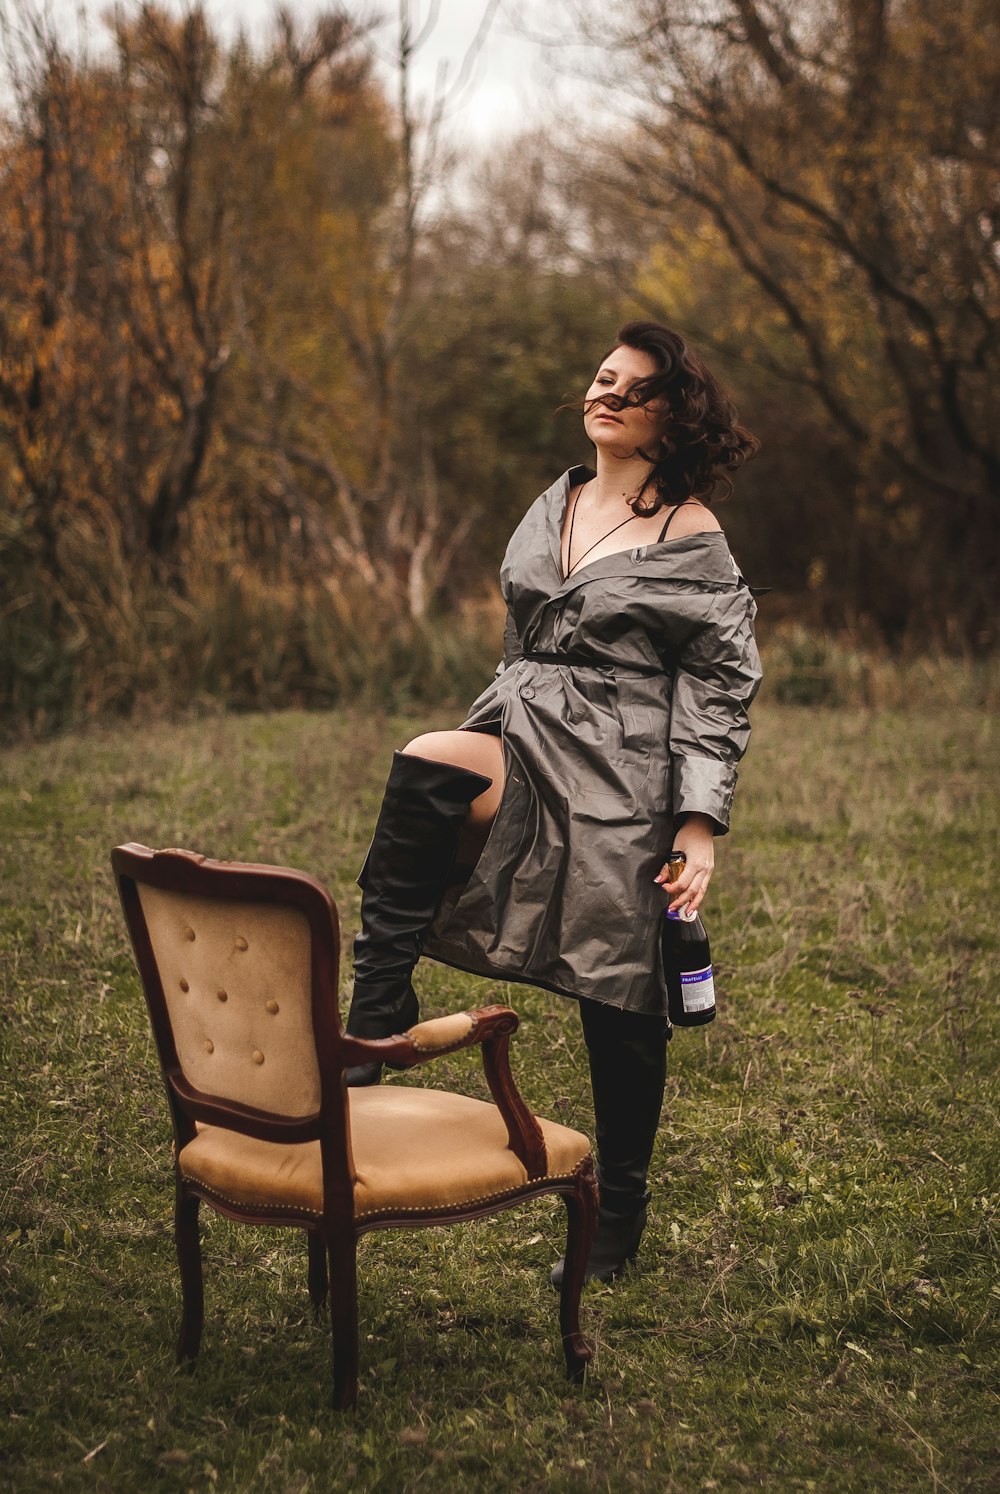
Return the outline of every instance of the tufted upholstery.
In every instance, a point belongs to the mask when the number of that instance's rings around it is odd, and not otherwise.
[[[562,1196],[570,1219],[558,1321],[568,1373],[579,1381],[593,1352],[579,1330],[579,1295],[599,1209],[593,1163],[585,1136],[531,1114],[511,1075],[507,1045],[518,1024],[516,1012],[497,1004],[416,1024],[408,1033],[373,1043],[344,1034],[337,1009],[340,939],[337,909],[323,884],[295,869],[216,861],[181,849],[158,852],[131,842],[112,851],[112,861],[161,1060],[173,1123],[176,1170],[174,1229],[183,1300],[177,1359],[197,1357],[205,1318],[199,1215],[202,1203],[249,1223],[304,1227],[308,1241],[308,1288],[317,1311],[328,1300],[334,1347],[333,1398],[336,1406],[354,1405],[358,1391],[357,1239],[369,1229],[469,1220],[547,1192]],[[484,1075],[495,1103],[405,1083],[352,1091],[344,1085],[345,1068],[378,1053],[407,1069],[432,1062],[438,1055],[480,1045]]]
[[[489,1198],[523,1186],[528,1180],[524,1166],[509,1149],[506,1127],[495,1106],[460,1094],[395,1085],[349,1091],[349,1112],[355,1172],[354,1201],[356,1217],[379,1213],[442,1209]],[[263,1207],[289,1207],[319,1214],[324,1209],[319,1142],[290,1145],[262,1141],[217,1127],[206,1127],[178,1155],[181,1174],[233,1202]],[[540,1119],[548,1157],[548,1177],[568,1176],[591,1151],[587,1137],[556,1123]]]
[[[310,936],[307,918],[295,907],[210,899],[140,884],[138,890],[160,976],[178,1056],[184,1076],[196,1089],[231,1101],[294,1117],[314,1114],[320,1106],[319,1074],[311,1014]]]

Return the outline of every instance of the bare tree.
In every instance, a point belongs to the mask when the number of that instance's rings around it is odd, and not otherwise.
[[[421,333],[414,305],[415,275],[433,195],[448,162],[441,129],[451,104],[466,85],[497,8],[498,0],[487,0],[473,41],[453,83],[442,69],[430,101],[420,110],[413,97],[413,61],[436,27],[439,5],[431,3],[421,24],[413,0],[398,0],[392,62],[394,82],[393,156],[383,161],[381,177],[371,198],[371,183],[358,191],[357,247],[364,257],[348,278],[330,276],[324,310],[353,365],[370,415],[371,460],[363,477],[349,476],[336,448],[337,405],[326,390],[295,371],[281,353],[270,364],[259,345],[254,351],[262,404],[272,418],[267,441],[281,454],[282,482],[290,496],[298,489],[299,473],[323,484],[332,501],[328,554],[399,601],[414,618],[422,618],[446,579],[471,522],[468,516],[446,523],[431,443],[423,437],[412,407],[419,407],[420,391],[400,387],[410,341]],[[304,54],[289,15],[280,19],[286,52],[293,60]],[[321,420],[287,419],[290,409],[310,412]]]
[[[605,187],[632,219],[644,216],[659,239],[694,262],[724,259],[750,299],[771,309],[754,327],[735,333],[706,317],[699,334],[809,391],[830,421],[854,444],[871,474],[870,494],[887,491],[906,522],[883,528],[885,539],[908,530],[914,564],[925,569],[923,594],[934,596],[928,572],[943,559],[953,580],[940,608],[973,632],[987,627],[1000,574],[997,510],[1000,486],[1000,77],[995,66],[1000,20],[988,0],[971,0],[945,11],[921,0],[890,7],[876,0],[634,0],[609,49],[606,9],[596,22],[612,69],[604,75],[625,101],[624,123],[605,159]],[[570,6],[582,32],[596,37],[591,5]]]

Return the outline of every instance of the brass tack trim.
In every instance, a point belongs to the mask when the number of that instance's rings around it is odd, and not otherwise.
[[[402,1213],[431,1215],[442,1214],[477,1203],[487,1202],[514,1195],[527,1188],[530,1183],[569,1181],[578,1175],[575,1170],[568,1173],[547,1175],[544,1179],[532,1179],[527,1183],[514,1188],[449,1205],[429,1209],[416,1207],[366,1210],[353,1215],[356,1220],[375,1217],[381,1214],[394,1216]],[[256,1209],[285,1213],[291,1211],[322,1217],[324,1211],[311,1208],[303,1204],[285,1203],[270,1203],[237,1199],[200,1180],[196,1173],[182,1171],[181,1175],[187,1182],[195,1184],[205,1191],[226,1202],[247,1210]]]
[[[398,1207],[386,1207],[355,1212],[355,1219],[363,1219],[379,1215],[414,1214],[426,1215],[441,1214],[476,1204],[489,1202],[517,1195],[534,1184],[565,1181],[575,1177],[575,1171],[561,1174],[546,1174],[539,1178],[527,1179],[524,1183],[492,1193],[458,1201],[451,1204],[426,1207],[416,1206]]]
[[[276,1204],[261,1202],[250,1202],[233,1197],[200,1180],[195,1172],[182,1172],[181,1177],[188,1183],[193,1183],[206,1192],[225,1202],[243,1209],[264,1210],[285,1214],[292,1210],[298,1213],[305,1213],[320,1219],[323,1215],[323,1210],[314,1209],[305,1205],[291,1204]]]

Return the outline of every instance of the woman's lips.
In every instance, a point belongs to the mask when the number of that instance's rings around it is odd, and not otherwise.
[[[613,421],[611,422],[620,424],[623,422],[620,417],[614,415],[606,411],[600,411],[595,414],[595,419]]]

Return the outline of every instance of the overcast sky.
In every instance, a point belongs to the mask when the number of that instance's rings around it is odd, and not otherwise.
[[[486,39],[451,117],[451,129],[486,141],[533,123],[558,99],[568,95],[570,85],[560,73],[569,63],[568,48],[541,44],[531,33],[558,34],[558,6],[551,0],[500,0]],[[489,0],[439,0],[437,20],[413,62],[414,96],[430,99],[443,66],[448,83],[455,83],[479,28]],[[206,0],[206,9],[215,26],[228,37],[241,26],[258,40],[267,34],[276,0]],[[386,19],[376,34],[379,53],[390,68],[398,26],[399,0],[343,0],[345,10],[361,19],[379,15]],[[75,13],[85,13],[91,33],[108,6],[105,0],[49,0],[50,7],[72,34]],[[436,0],[410,0],[415,35],[432,14]],[[285,0],[291,9],[305,20],[324,8],[322,0]],[[183,0],[158,0],[168,10],[180,13],[186,8]]]
[[[482,138],[508,132],[532,121],[542,108],[552,83],[551,49],[540,46],[527,31],[522,16],[530,23],[540,20],[538,3],[514,5],[501,0],[484,42],[473,63],[467,86],[463,86],[454,118],[456,127]],[[430,97],[443,66],[449,81],[455,82],[476,37],[486,9],[487,0],[442,0],[436,25],[421,48],[414,63],[414,84]],[[399,7],[390,0],[382,8],[392,16],[383,30],[381,50],[388,52],[397,33],[395,18]],[[430,13],[430,0],[411,0],[415,15],[422,20]],[[364,7],[351,4],[348,8],[363,13]]]

